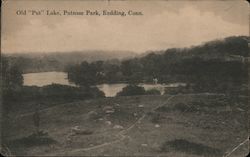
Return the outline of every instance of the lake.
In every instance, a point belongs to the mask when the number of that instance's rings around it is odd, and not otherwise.
[[[68,80],[67,73],[63,72],[41,72],[37,73],[31,73],[23,74],[24,81],[24,85],[29,86],[36,86],[41,87],[43,86],[53,84],[51,83],[66,85],[75,86],[74,84],[69,82]]]
[[[67,73],[63,72],[41,72],[37,73],[31,73],[23,74],[24,81],[24,85],[27,86],[36,86],[41,87],[46,85],[55,84],[60,84],[64,85],[77,86],[73,83],[70,83],[67,77]],[[95,86],[99,89],[104,92],[106,97],[113,97],[119,92],[126,86],[129,84],[123,83],[117,83],[115,84],[102,84]],[[171,84],[139,84],[139,86],[141,86],[145,88],[145,90],[156,89],[160,91],[162,95],[164,92],[165,88],[170,87],[186,86],[185,85],[184,83],[173,83]]]

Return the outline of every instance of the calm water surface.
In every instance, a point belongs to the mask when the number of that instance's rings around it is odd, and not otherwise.
[[[76,86],[75,84],[69,82],[68,78],[67,77],[67,73],[63,72],[41,72],[39,73],[31,73],[23,74],[24,81],[24,85],[29,86],[36,86],[41,87],[43,86],[52,84],[52,83],[65,85]],[[97,88],[104,92],[106,97],[112,97],[116,95],[119,92],[126,86],[129,84],[123,83],[118,83],[116,84],[103,84],[97,85]],[[163,94],[166,87],[176,87],[182,85],[186,85],[182,83],[174,83],[172,84],[139,84],[139,86],[141,86],[145,88],[145,90],[156,89],[158,90]]]
[[[24,81],[24,85],[29,86],[36,86],[41,87],[47,85],[49,85],[53,83],[57,84],[68,85],[75,86],[74,84],[69,82],[67,77],[67,73],[63,72],[40,72],[38,73],[31,73],[23,74]]]

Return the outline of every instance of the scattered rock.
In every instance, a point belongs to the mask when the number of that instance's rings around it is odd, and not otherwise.
[[[104,108],[103,106],[103,111],[109,110],[113,110],[114,108],[111,106],[105,106]]]
[[[95,111],[91,111],[87,113],[88,120],[89,119],[94,119],[98,118],[98,113]]]
[[[146,147],[149,145],[147,144],[141,144],[141,146]]]
[[[103,111],[107,114],[114,113],[115,111],[115,109],[111,106],[105,106],[103,109]]]
[[[160,149],[161,151],[160,144],[156,143],[155,142],[152,146],[153,149],[157,151],[160,151]]]
[[[242,112],[246,111],[243,109],[238,107],[237,110]]]
[[[110,121],[105,121],[105,124],[110,125],[113,123]]]
[[[93,134],[93,131],[91,130],[78,130],[80,131],[76,131],[75,134],[82,135],[89,135]]]
[[[113,110],[106,110],[105,113],[107,114],[114,113],[115,112],[114,108]]]
[[[120,125],[116,125],[112,128],[117,129],[123,129],[124,127]]]
[[[80,130],[79,126],[75,126],[71,128],[71,132],[72,131]]]
[[[80,129],[80,127],[78,126],[74,126],[76,127],[72,127],[71,130],[72,134],[83,135],[88,135],[93,134],[93,131],[85,129]]]
[[[155,127],[158,128],[161,126],[159,124],[155,124]]]

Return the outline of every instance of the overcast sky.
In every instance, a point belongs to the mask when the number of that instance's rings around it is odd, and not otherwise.
[[[52,1],[26,0],[16,1],[6,0],[3,5],[2,16],[2,53],[34,52],[59,52],[89,50],[125,50],[134,51],[140,53],[151,50],[161,50],[173,47],[185,47],[198,44],[207,41],[234,35],[249,35],[249,6],[247,2],[242,0],[222,1],[161,1],[163,0],[155,1],[144,0],[136,1],[94,1],[60,1],[56,0]],[[47,9],[80,11],[89,10],[117,10],[126,12],[130,10],[143,12],[143,16],[128,16],[124,17],[120,16],[47,16],[43,15],[39,16],[25,15],[27,16],[16,15],[16,10],[34,10]]]

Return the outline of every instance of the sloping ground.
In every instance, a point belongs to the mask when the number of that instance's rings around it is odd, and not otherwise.
[[[231,153],[234,148],[248,137],[247,128],[247,106],[246,101],[242,101],[235,105],[223,95],[207,94],[193,94],[169,96],[141,96],[110,98],[98,99],[60,105],[41,111],[41,130],[48,133],[48,137],[57,142],[51,144],[28,146],[21,144],[16,144],[15,141],[30,136],[35,129],[32,123],[32,115],[29,114],[11,119],[9,135],[11,139],[9,146],[13,154],[20,155],[52,155],[87,156],[92,155],[96,156],[100,155],[115,156],[129,156],[133,155],[140,156],[153,156],[157,155],[162,156],[194,157],[199,156],[222,156],[230,153],[230,156],[241,157],[246,155],[248,151],[248,145],[244,144]],[[76,134],[72,133],[72,128],[77,126],[82,130],[90,130],[89,134]]]

